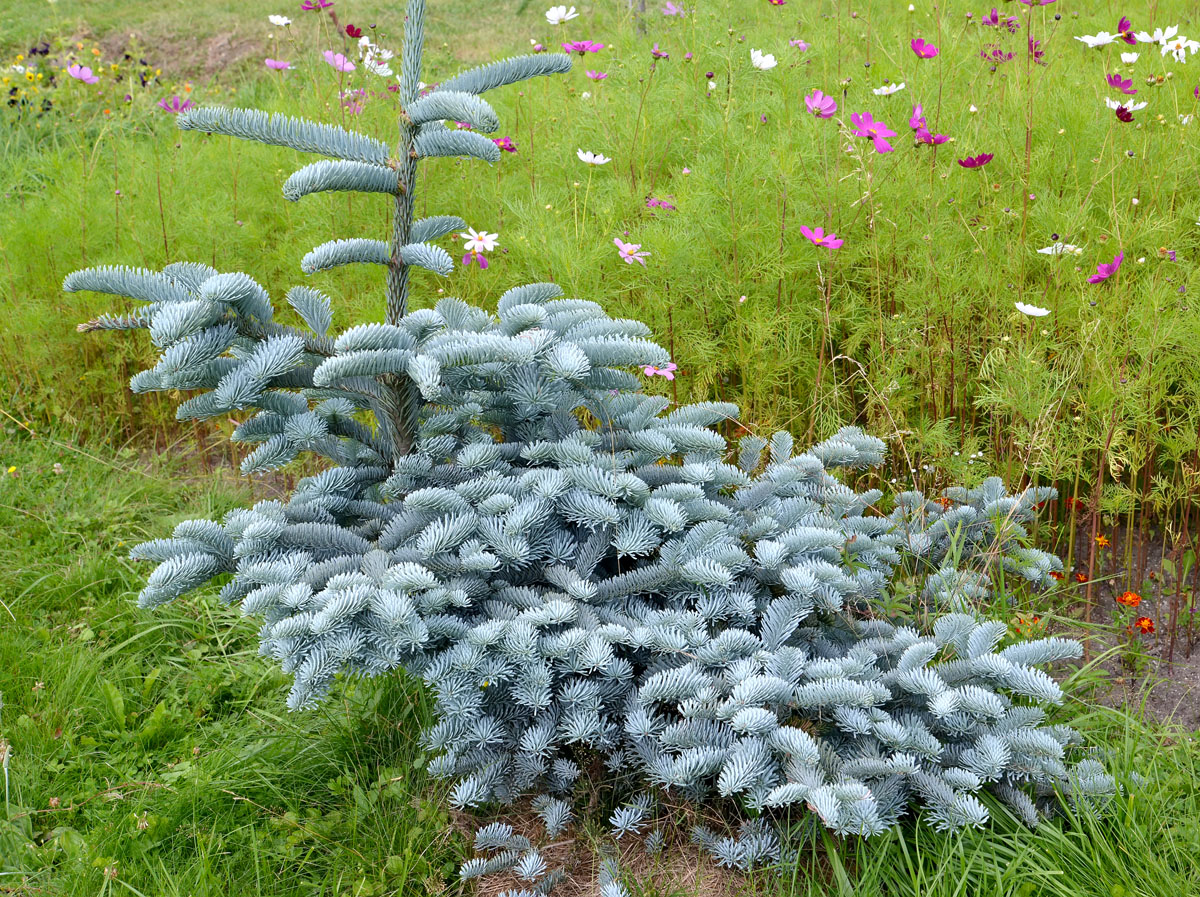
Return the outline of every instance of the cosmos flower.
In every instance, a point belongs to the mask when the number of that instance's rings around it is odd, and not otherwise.
[[[345,73],[354,71],[356,68],[355,64],[349,61],[343,54],[330,50],[323,51],[323,56],[326,62],[337,71]]]
[[[176,95],[169,99],[165,98],[159,100],[156,105],[165,111],[174,114],[178,114],[192,107],[194,103],[189,99],[181,101],[180,97]]]
[[[1153,34],[1144,31],[1138,32],[1134,35],[1136,42],[1145,43],[1157,43],[1161,45],[1165,45],[1178,34],[1178,26],[1170,26],[1164,30],[1160,28],[1156,28]]]
[[[887,142],[886,138],[896,136],[895,132],[889,129],[887,125],[881,121],[874,120],[870,113],[851,113],[851,122],[855,127],[853,133],[858,136],[870,138],[873,142],[876,152],[883,153],[893,151],[893,147]]]
[[[809,112],[823,119],[827,119],[836,113],[838,106],[833,97],[823,94],[819,89],[815,89],[803,99]]]
[[[1200,42],[1186,38],[1185,36],[1180,36],[1162,45],[1161,54],[1164,57],[1170,53],[1176,61],[1181,63],[1186,62],[1189,53],[1193,55],[1200,49]]]
[[[627,264],[631,264],[636,261],[644,267],[646,266],[645,258],[651,254],[647,251],[641,251],[641,244],[626,243],[615,237],[613,241],[619,251],[619,257],[624,260]]]
[[[268,58],[264,60],[266,67],[275,70],[286,70],[291,68],[290,62]]]
[[[677,5],[669,0],[668,0],[661,11],[664,16],[683,16],[686,14],[686,10],[682,7]]]
[[[595,165],[602,165],[611,161],[611,158],[599,153],[594,153],[590,151],[585,151],[580,148],[577,151],[577,157],[586,164]]]
[[[789,41],[789,46],[796,48],[801,52],[806,52],[809,48],[808,43],[802,39],[793,39]]]
[[[643,367],[643,371],[644,375],[649,377],[656,376],[661,376],[668,380],[674,380],[677,366],[674,362],[670,362],[663,368],[658,368],[653,365],[647,365]]]
[[[578,16],[575,6],[568,7],[564,5],[552,7],[546,11],[545,16],[549,24],[554,25],[559,25]]]
[[[1131,110],[1122,105],[1118,105],[1115,111],[1115,115],[1118,120],[1124,123],[1128,123],[1133,121],[1133,114]]]
[[[495,250],[498,243],[498,234],[485,232],[477,232],[472,228],[468,228],[468,233],[460,233],[459,236],[465,240],[464,245],[466,252],[462,259],[462,265],[469,266],[473,261],[482,269],[488,268],[488,262],[483,253]]]
[[[1096,48],[1110,44],[1117,40],[1116,36],[1109,33],[1101,31],[1094,35],[1075,36],[1075,39],[1084,43],[1090,48]]]
[[[903,90],[906,86],[903,81],[898,83],[886,84],[878,88],[873,89],[873,93],[878,96],[887,96]]]
[[[657,42],[655,42],[651,51],[652,58],[657,59],[664,59],[669,58],[669,54],[667,52],[660,50]]]
[[[84,66],[77,64],[72,64],[68,66],[67,72],[70,77],[88,84],[95,84],[99,82],[99,77],[95,75],[90,67]]]
[[[1121,61],[1126,64],[1133,64],[1139,59],[1139,53],[1135,52],[1124,52],[1120,54]]]
[[[1070,254],[1079,255],[1082,253],[1082,248],[1071,244],[1060,242],[1056,242],[1049,246],[1037,250],[1038,254],[1056,255]]]
[[[1127,17],[1122,16],[1119,21],[1117,28],[1118,28],[1116,36],[1129,45],[1136,45],[1138,41],[1132,30],[1132,25],[1130,21]]]
[[[1123,103],[1106,97],[1105,100],[1106,105],[1109,109],[1114,111],[1123,106],[1131,112],[1139,111],[1147,106],[1147,102],[1133,103]]]
[[[778,63],[772,54],[765,54],[756,49],[751,49],[751,60],[753,67],[764,71],[775,67]]]
[[[1025,315],[1032,317],[1043,317],[1049,314],[1051,310],[1017,301],[1014,304],[1018,311]]]
[[[586,73],[586,77],[595,81],[600,81],[605,79],[608,77],[607,73],[594,70],[588,70]]]
[[[505,136],[500,138],[493,138],[493,142],[503,151],[513,153],[517,152],[517,147],[513,142],[511,137]]]
[[[281,15],[269,15],[268,18],[269,22],[277,27],[286,27],[291,24],[291,20]]]
[[[657,198],[651,196],[647,198],[646,205],[647,208],[659,208],[668,211],[675,211],[677,207],[666,200]]]
[[[916,38],[911,41],[910,47],[918,58],[929,59],[936,57],[939,52],[939,48],[927,42],[920,38]]]
[[[1118,74],[1109,74],[1106,79],[1109,86],[1127,95],[1135,95],[1138,91],[1132,88],[1132,79],[1124,79]]]
[[[305,11],[315,11],[333,6],[333,0],[307,0],[301,5],[301,9]]]
[[[982,153],[976,156],[969,156],[964,159],[956,160],[961,167],[969,169],[976,169],[981,168],[989,163],[993,160],[995,154],[986,153]]]
[[[1088,277],[1088,282],[1094,284],[1103,282],[1116,273],[1123,261],[1123,252],[1118,252],[1112,263],[1102,263],[1097,266],[1097,273]]]
[[[842,246],[844,241],[832,232],[825,234],[822,227],[818,227],[811,229],[804,225],[800,225],[800,232],[815,245],[821,247],[832,249],[836,249]]]
[[[604,45],[599,43],[588,40],[580,41],[565,42],[560,45],[568,52],[575,52],[579,53],[581,57],[590,52],[594,53],[604,48]]]

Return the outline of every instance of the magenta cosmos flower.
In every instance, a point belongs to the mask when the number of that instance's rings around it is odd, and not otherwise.
[[[1088,282],[1094,284],[1103,282],[1113,275],[1119,268],[1123,261],[1123,252],[1118,252],[1112,263],[1102,263],[1097,266],[1097,273],[1088,277]]]
[[[940,145],[948,141],[948,135],[934,134],[928,130],[923,112],[922,104],[915,104],[909,120],[909,126],[914,132],[914,136],[917,141],[929,145]]]
[[[99,77],[94,74],[90,67],[84,66],[77,64],[72,64],[68,66],[67,71],[70,77],[88,84],[95,84],[99,82]]]
[[[331,50],[327,50],[322,53],[325,61],[337,71],[345,73],[354,71],[356,68],[355,64],[349,61],[343,54],[335,52]]]
[[[285,70],[290,69],[290,62],[286,61],[269,58],[265,58],[265,66],[274,70]]]
[[[613,242],[617,247],[619,251],[619,255],[627,264],[631,264],[636,261],[645,267],[646,263],[644,259],[651,254],[647,251],[641,251],[641,244],[625,243],[618,238],[614,238]]]
[[[805,104],[809,112],[823,119],[829,119],[837,110],[837,104],[833,97],[824,94],[818,89],[814,89],[811,94],[805,97]]]
[[[885,138],[897,136],[895,132],[891,130],[885,123],[873,119],[870,113],[851,113],[851,121],[855,128],[853,133],[858,136],[870,138],[873,142],[876,151],[882,153],[894,151],[892,147]]]
[[[939,52],[938,48],[920,38],[912,39],[910,46],[913,52],[918,58],[929,59],[936,57]]]
[[[657,59],[664,59],[669,58],[669,53],[661,50],[660,50],[657,42],[655,42],[651,51],[652,58]]]
[[[674,362],[670,362],[663,368],[658,368],[653,365],[646,365],[643,369],[644,375],[651,377],[656,375],[661,376],[668,380],[674,380],[677,366]]]
[[[807,226],[801,225],[800,228],[801,233],[815,245],[831,249],[836,249],[841,247],[844,241],[832,232],[825,234],[820,226],[810,230]]]
[[[305,11],[313,11],[327,8],[333,5],[333,0],[307,0],[301,5],[301,9]]]
[[[604,48],[605,45],[589,40],[583,41],[562,42],[561,46],[568,52],[577,52],[582,56],[590,52],[594,53]]]
[[[1133,33],[1133,27],[1131,21],[1126,17],[1122,16],[1117,27],[1117,37],[1130,45],[1136,45],[1138,41]]]
[[[1132,79],[1124,79],[1118,74],[1109,74],[1106,78],[1108,85],[1112,88],[1118,90],[1124,94],[1129,95],[1133,95],[1137,94],[1137,90],[1132,88]]]
[[[995,154],[986,153],[982,153],[976,156],[969,156],[964,159],[956,160],[961,167],[969,169],[976,169],[981,168],[989,163],[993,160]]]
[[[503,151],[513,153],[517,152],[517,147],[510,137],[506,136],[499,138],[493,138],[493,142]]]
[[[607,73],[594,70],[588,70],[586,73],[586,77],[595,81],[600,81],[605,79],[608,77]]]
[[[189,99],[181,101],[180,97],[176,95],[169,99],[165,98],[159,100],[156,105],[165,111],[174,114],[178,114],[192,107],[192,101]]]

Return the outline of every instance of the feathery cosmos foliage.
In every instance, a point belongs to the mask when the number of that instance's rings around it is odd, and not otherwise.
[[[999,479],[934,500],[905,492],[887,517],[873,510],[880,492],[855,493],[836,473],[881,464],[884,444],[852,427],[799,454],[787,433],[741,439],[734,459],[715,425],[737,414],[735,406],[709,403],[680,407],[642,392],[633,370],[670,361],[641,322],[610,319],[600,306],[546,283],[515,287],[501,297],[495,316],[452,298],[409,312],[410,268],[450,271],[450,256],[433,242],[464,223],[451,215],[413,221],[416,174],[422,158],[461,154],[495,162],[499,150],[479,134],[445,128],[446,118],[493,130],[498,120],[479,92],[569,68],[567,56],[544,55],[484,65],[419,94],[424,0],[409,0],[400,89],[403,108],[397,148],[340,128],[244,110],[196,109],[179,115],[179,126],[332,156],[298,170],[283,187],[290,201],[324,189],[388,194],[395,209],[390,240],[332,240],[304,257],[305,273],[357,262],[386,268],[387,318],[332,334],[334,302],[310,286],[295,286],[285,296],[308,328],[278,324],[267,291],[248,276],[183,262],[162,269],[92,268],[69,275],[63,289],[111,293],[145,303],[133,315],[100,317],[80,329],[148,329],[162,357],[130,382],[133,391],[185,390],[180,419],[239,415],[233,439],[256,446],[241,465],[247,475],[276,469],[309,452],[329,462],[286,499],[178,525],[171,537],[138,545],[133,557],[158,562],[139,600],[157,606],[222,576],[221,597],[262,620],[261,649],[294,676],[289,707],[313,707],[341,674],[374,676],[401,669],[423,678],[437,697],[436,721],[426,734],[435,773],[455,780],[452,802],[469,807],[532,793],[549,832],[570,824],[569,793],[589,752],[602,752],[610,769],[642,786],[765,812],[801,803],[837,832],[870,835],[886,830],[913,804],[939,829],[983,824],[988,813],[976,794],[988,788],[1031,825],[1053,806],[1056,789],[1079,801],[1105,798],[1115,786],[1094,760],[1068,766],[1073,731],[1046,723],[1041,705],[1061,701],[1060,689],[1038,666],[1077,654],[1077,645],[1052,638],[1003,646],[1005,626],[979,621],[969,612],[996,570],[1047,586],[1058,559],[1025,546],[1025,525],[1049,490],[1007,495]],[[480,831],[479,849],[493,853],[464,865],[465,877],[511,868],[545,892],[555,876],[525,838],[492,827]],[[872,611],[902,561],[929,570],[923,597],[944,613],[928,629]],[[779,841],[764,815],[735,838],[695,835],[723,862],[739,868],[780,856]],[[645,795],[613,814],[612,825],[622,837],[642,831],[653,800]]]

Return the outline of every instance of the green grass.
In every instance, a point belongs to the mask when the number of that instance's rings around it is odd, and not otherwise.
[[[1023,32],[1004,40],[1019,55],[992,73],[976,54],[986,40],[953,3],[941,20],[893,2],[834,4],[699,3],[686,21],[648,14],[644,34],[621,2],[582,7],[582,18],[553,30],[535,5],[433,2],[427,80],[539,41],[591,37],[609,46],[568,75],[490,97],[519,150],[496,166],[449,162],[423,175],[423,204],[502,235],[490,268],[417,285],[418,308],[451,293],[488,307],[512,284],[550,278],[616,312],[647,320],[681,367],[673,398],[736,400],[749,426],[787,426],[805,440],[854,421],[891,440],[895,461],[883,478],[930,487],[999,473],[1059,484],[1067,495],[1091,496],[1106,518],[1178,526],[1194,513],[1200,406],[1200,312],[1195,303],[1200,183],[1193,114],[1200,57],[1167,65],[1151,50],[1131,69],[1071,38],[1115,26],[1115,15],[1051,18],[1058,4],[1031,13],[1050,66],[1027,64]],[[307,63],[281,83],[248,56],[188,96],[341,120],[335,76],[314,57],[335,41],[308,12],[232,2],[188,5],[18,1],[0,21],[0,46],[19,52],[38,37],[110,41],[135,30],[164,81],[146,92],[113,82],[91,94],[72,81],[55,94],[56,114],[20,120],[0,109],[0,289],[8,320],[0,342],[0,465],[17,471],[0,479],[0,737],[12,746],[0,840],[0,888],[31,894],[424,894],[458,887],[449,871],[465,855],[422,768],[417,734],[429,711],[420,689],[397,679],[346,686],[317,713],[285,714],[286,678],[257,654],[255,626],[203,595],[150,615],[132,604],[145,572],[123,559],[124,546],[262,496],[262,489],[203,473],[195,450],[230,428],[179,429],[167,398],[130,398],[124,384],[152,354],[137,336],[77,336],[73,324],[113,305],[98,297],[61,294],[62,276],[83,264],[200,261],[253,274],[277,296],[299,281],[298,257],[327,238],[381,235],[387,210],[371,198],[316,197],[285,204],[277,188],[301,160],[291,152],[178,132],[152,104],[198,74],[182,46],[226,33],[251,34],[265,52]],[[916,895],[1184,895],[1200,891],[1200,750],[1193,736],[1140,723],[1125,713],[1074,706],[1068,712],[1128,791],[1108,817],[1067,819],[1029,834],[1001,814],[986,831],[942,836],[911,825],[870,843],[819,838],[798,871],[751,879],[756,892]],[[900,132],[894,153],[877,157],[804,112],[802,96],[815,86],[837,96],[841,115],[868,109]],[[311,278],[337,297],[336,328],[381,314],[382,288],[374,272],[350,270]],[[1102,105],[1105,71],[1129,71],[1149,107],[1123,126]],[[379,22],[381,43],[399,31],[398,4],[338,2],[343,21]],[[915,101],[953,142],[934,153],[905,139],[909,106]],[[354,125],[388,138],[394,115],[386,98],[372,100]],[[835,230],[847,243],[831,257],[801,238],[800,224]],[[1127,259],[1116,281],[1092,287],[1083,278],[1122,247]],[[294,17],[295,46],[267,37],[266,14]],[[1054,235],[1087,248],[1078,260],[1036,254]],[[645,270],[618,260],[614,236],[651,251]],[[906,44],[918,32],[943,48],[937,60],[917,63]],[[1191,29],[1184,3],[1166,2],[1153,23]],[[984,150],[997,156],[981,173],[961,170],[953,159]],[[781,64],[767,73],[749,68],[749,47],[773,51]],[[1047,319],[1022,319],[1015,299],[1054,309]],[[614,157],[593,169],[574,158],[579,146]],[[869,93],[887,77],[908,85],[892,98]],[[651,70],[649,48],[656,41],[672,55]],[[647,209],[646,197],[669,198],[676,212]],[[1039,534],[1066,547],[1066,525]]]

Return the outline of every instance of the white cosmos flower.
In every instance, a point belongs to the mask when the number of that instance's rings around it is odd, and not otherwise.
[[[1194,116],[1191,114],[1179,114],[1179,120],[1182,125],[1188,125],[1192,121]]]
[[[1169,26],[1165,31],[1160,28],[1156,28],[1153,35],[1145,31],[1135,33],[1134,37],[1140,43],[1154,43],[1165,44],[1173,38],[1178,32],[1178,26]]]
[[[1056,242],[1049,246],[1036,251],[1041,254],[1054,255],[1072,254],[1077,255],[1082,255],[1082,248],[1071,244],[1060,242]]]
[[[1135,52],[1125,52],[1120,54],[1120,57],[1123,63],[1128,64],[1132,64],[1136,62],[1139,57],[1139,53]]]
[[[1015,307],[1023,314],[1033,317],[1042,317],[1050,314],[1050,310],[1027,304],[1018,301],[1014,303]]]
[[[1105,102],[1108,108],[1115,111],[1118,107],[1123,106],[1129,111],[1134,112],[1141,110],[1147,106],[1147,102],[1134,103],[1132,102],[1125,103],[1105,97]]]
[[[1095,48],[1107,45],[1112,43],[1117,39],[1115,35],[1103,31],[1093,35],[1076,36],[1075,39],[1085,43],[1090,48]]]
[[[271,24],[280,27],[286,27],[291,24],[291,20],[281,15],[269,15],[268,19]]]
[[[751,49],[751,61],[753,66],[760,70],[768,70],[775,67],[778,63],[772,54],[765,54],[759,50],[755,49]]]
[[[890,95],[904,89],[906,85],[903,81],[899,83],[887,84],[872,91],[875,95],[882,96]]]
[[[588,91],[583,91],[580,96],[581,96],[581,99],[587,99],[591,97],[591,93]]]
[[[595,165],[602,165],[611,161],[611,158],[599,153],[594,153],[590,151],[585,151],[580,148],[577,151],[577,157],[586,164]]]
[[[549,24],[554,25],[558,25],[564,22],[579,17],[574,5],[569,8],[563,5],[552,7],[546,11],[545,16]]]
[[[464,249],[468,252],[489,252],[495,249],[498,243],[498,233],[477,232],[472,228],[468,227],[468,233],[460,233],[460,237],[464,238]]]
[[[1186,36],[1181,36],[1162,45],[1161,54],[1164,56],[1171,54],[1177,62],[1186,62],[1189,52],[1194,55],[1200,48],[1200,42],[1186,38]]]

